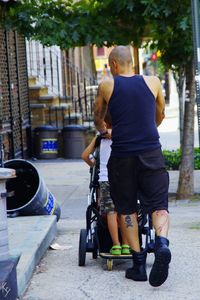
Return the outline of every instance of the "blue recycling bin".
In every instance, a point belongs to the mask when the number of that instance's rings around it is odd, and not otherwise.
[[[57,127],[49,125],[43,125],[45,126],[41,126],[34,129],[34,151],[36,158],[43,159],[54,159],[58,157],[58,131]]]

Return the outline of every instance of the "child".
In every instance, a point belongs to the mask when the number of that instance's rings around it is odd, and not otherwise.
[[[100,171],[99,175],[100,193],[101,194],[100,201],[100,213],[107,213],[107,219],[108,229],[112,239],[113,245],[110,251],[111,255],[121,255],[121,254],[125,255],[130,254],[130,249],[126,241],[122,238],[122,247],[120,244],[118,230],[117,214],[115,210],[114,204],[110,196],[110,192],[109,187],[107,171],[107,163],[110,155],[111,149],[111,143],[112,143],[111,139],[105,138],[102,137],[100,143]],[[94,153],[96,146],[98,137],[95,137],[83,152],[82,155],[82,159],[91,167],[93,167],[95,163],[95,158],[90,159],[91,154]],[[111,119],[109,113],[107,112],[105,119],[106,127],[111,135]]]

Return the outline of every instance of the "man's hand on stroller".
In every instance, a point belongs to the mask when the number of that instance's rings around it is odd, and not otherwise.
[[[101,131],[100,130],[100,135],[102,138],[111,139],[112,138],[111,129],[106,129]]]

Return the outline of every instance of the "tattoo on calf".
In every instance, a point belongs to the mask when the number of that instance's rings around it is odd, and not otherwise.
[[[162,222],[157,229],[158,233],[159,233],[161,234],[163,230],[167,225],[168,227],[168,222],[169,218],[168,217],[168,212],[164,210],[159,210],[161,211],[156,211],[156,215],[161,217],[163,218]]]
[[[126,227],[128,228],[129,227],[133,227],[133,224],[130,216],[128,214],[125,218]]]

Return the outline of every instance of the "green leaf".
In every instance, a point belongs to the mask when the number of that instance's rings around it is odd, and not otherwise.
[[[72,38],[72,39],[75,43],[78,42],[79,38],[79,33],[77,31],[73,31]]]

